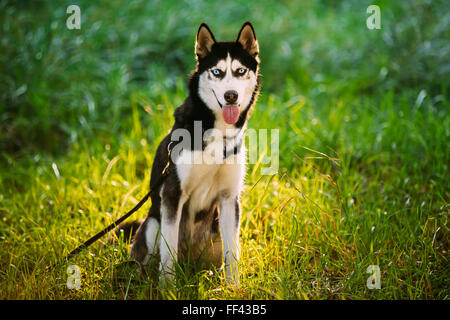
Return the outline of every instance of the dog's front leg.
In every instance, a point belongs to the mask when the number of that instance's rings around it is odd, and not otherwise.
[[[238,286],[239,282],[238,264],[240,251],[239,237],[240,215],[240,205],[237,196],[233,196],[226,195],[221,197],[220,202],[220,212],[219,221],[223,247],[223,254],[227,283],[232,283]]]
[[[182,195],[177,204],[170,203],[170,201],[163,200],[161,204],[161,229],[160,256],[161,260],[160,264],[161,280],[173,280],[175,274],[174,265],[177,261],[178,242],[179,234],[179,228],[183,206],[186,201],[186,197]]]

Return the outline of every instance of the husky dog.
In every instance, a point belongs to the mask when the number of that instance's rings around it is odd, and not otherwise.
[[[131,247],[130,254],[131,258],[144,265],[148,262],[150,256],[159,253],[161,275],[163,279],[173,280],[175,262],[182,258],[204,259],[215,264],[224,262],[226,279],[230,283],[237,285],[239,280],[237,266],[240,251],[239,232],[241,209],[239,198],[244,185],[246,152],[243,138],[250,112],[257,99],[260,85],[259,72],[259,47],[252,24],[246,21],[234,42],[217,42],[209,27],[204,22],[200,25],[195,41],[196,69],[190,74],[189,85],[189,95],[181,106],[174,111],[175,122],[170,132],[159,145],[152,168],[150,188],[154,187],[155,181],[159,180],[166,165],[170,161],[167,173],[163,181],[151,195],[152,204],[147,217],[138,228]],[[218,147],[221,161],[210,162],[203,160]],[[195,139],[183,144],[175,134],[181,130]],[[199,132],[202,136],[199,143],[196,136]],[[212,130],[216,131],[214,135],[206,134]],[[170,157],[168,150],[174,151]]]

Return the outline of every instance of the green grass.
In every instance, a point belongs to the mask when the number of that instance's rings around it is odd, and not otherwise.
[[[217,4],[194,1],[182,8],[174,1],[105,1],[95,5],[78,0],[82,13],[82,29],[76,32],[65,29],[65,9],[71,2],[14,5],[0,0],[1,33],[0,76],[0,299],[403,299],[449,299],[449,189],[448,177],[450,125],[449,96],[448,6],[445,1],[400,3],[378,2],[382,10],[382,30],[372,32],[365,27],[367,2],[355,1],[334,2],[312,1],[301,5],[289,2],[276,4],[268,1]],[[127,263],[128,242],[108,243],[106,237],[74,258],[70,264],[81,266],[81,290],[68,290],[65,263],[48,272],[45,268],[131,208],[148,191],[150,171],[156,147],[173,123],[172,113],[185,99],[187,73],[194,67],[193,46],[195,31],[202,20],[208,22],[219,40],[234,39],[243,21],[252,20],[260,42],[263,78],[261,95],[250,120],[249,128],[280,129],[280,170],[275,176],[261,176],[261,165],[249,165],[242,201],[240,287],[237,291],[227,286],[220,269],[203,269],[194,261],[179,266],[176,289],[160,290],[155,270],[149,268],[149,276],[141,276]],[[381,272],[381,290],[366,287],[368,265],[379,265]],[[150,204],[146,204],[134,217],[145,217]]]

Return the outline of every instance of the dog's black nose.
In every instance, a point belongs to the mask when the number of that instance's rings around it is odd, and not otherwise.
[[[227,103],[229,104],[233,104],[237,101],[238,97],[238,93],[234,90],[230,90],[225,92],[224,97]]]

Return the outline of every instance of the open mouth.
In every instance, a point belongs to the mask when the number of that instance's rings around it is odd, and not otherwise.
[[[234,124],[238,121],[239,117],[239,106],[237,105],[229,105],[231,104],[222,105],[219,101],[214,91],[215,90],[212,90],[215,97],[218,103],[222,110],[222,114],[224,121],[228,124]]]

